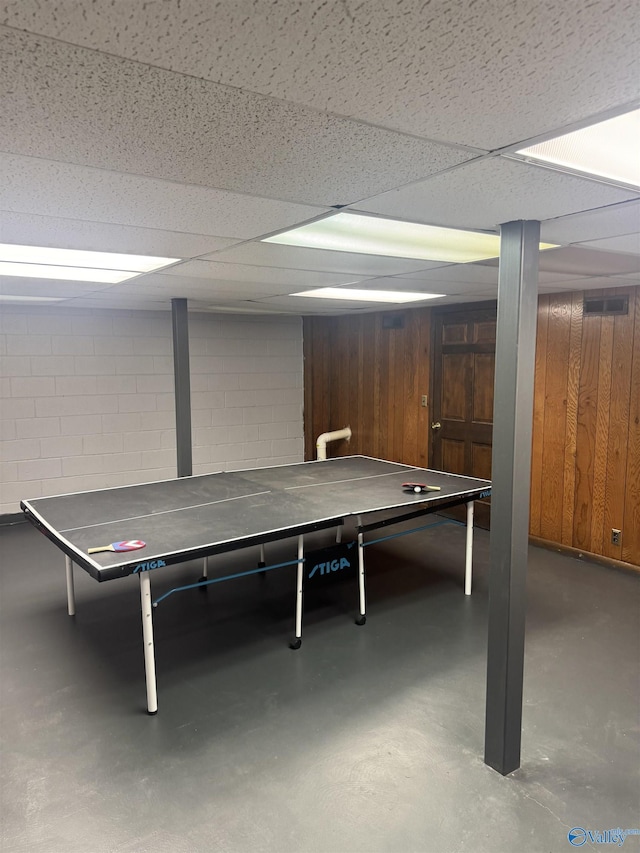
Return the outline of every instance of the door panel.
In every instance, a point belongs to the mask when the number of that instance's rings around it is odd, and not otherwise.
[[[447,353],[442,356],[442,384],[441,407],[441,417],[449,420],[466,421],[467,407],[466,390],[464,384],[459,381],[459,377],[467,375],[471,365],[469,354]]]
[[[434,311],[433,332],[433,364],[430,467],[455,473],[490,479],[491,475],[492,424],[493,416],[493,390],[495,362],[496,314],[495,306],[476,308],[453,308]],[[479,526],[488,527],[490,520],[490,500],[476,502],[476,519]]]
[[[451,473],[464,474],[465,462],[465,446],[464,441],[458,441],[448,438],[441,440],[442,458],[442,467],[438,466],[431,466]]]
[[[493,395],[494,391],[493,384],[495,368],[495,354],[474,354],[473,387],[473,421],[479,423],[492,424],[493,412]]]

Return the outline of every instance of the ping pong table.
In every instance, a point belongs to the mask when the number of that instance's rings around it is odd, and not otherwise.
[[[141,600],[147,705],[149,715],[158,712],[153,633],[153,607],[173,593],[254,573],[296,565],[295,633],[291,648],[300,648],[302,633],[302,614],[305,559],[304,535],[331,527],[341,530],[346,518],[355,517],[357,534],[359,612],[356,622],[361,625],[366,621],[364,548],[382,539],[365,540],[366,533],[466,504],[466,543],[465,594],[471,593],[473,518],[474,500],[490,495],[491,482],[362,456],[353,456],[232,472],[223,472],[21,501],[26,518],[65,553],[68,613],[75,615],[73,564],[77,564],[99,582],[138,574]],[[195,583],[169,590],[154,601],[151,595],[150,576],[168,566],[203,557],[205,574]],[[258,568],[211,579],[208,574],[208,557],[252,546],[261,548]],[[269,566],[264,561],[266,543],[297,537],[296,558]],[[109,551],[89,555],[88,550],[116,540],[143,540],[145,549],[120,553]],[[436,487],[440,490],[417,493],[401,488],[408,479]],[[388,539],[446,522],[442,520],[383,537]]]

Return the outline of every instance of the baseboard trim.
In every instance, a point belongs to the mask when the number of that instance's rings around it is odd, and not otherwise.
[[[4,526],[8,526],[20,523],[26,522],[26,518],[23,512],[16,513],[12,513],[0,514],[0,527]]]
[[[559,553],[579,559],[587,560],[612,568],[629,572],[630,571],[640,575],[640,566],[605,556],[596,554],[578,549],[531,535],[529,537],[529,542],[535,546],[558,552]]]

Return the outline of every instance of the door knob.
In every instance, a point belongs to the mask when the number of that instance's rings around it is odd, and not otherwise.
[[[431,429],[433,430],[437,430],[441,429],[441,424],[439,421],[431,424]]]

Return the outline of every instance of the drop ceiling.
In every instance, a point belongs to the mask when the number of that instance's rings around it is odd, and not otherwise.
[[[449,264],[265,244],[260,238],[343,209],[445,226],[493,231],[511,219],[540,219],[543,240],[559,245],[541,254],[541,293],[619,287],[640,283],[640,192],[507,158],[515,147],[637,107],[640,97],[640,18],[635,0],[561,4],[554,0],[491,0],[467,5],[455,0],[368,0],[246,0],[134,3],[125,0],[25,0],[0,4],[0,242],[171,256],[181,263],[116,285],[2,278],[0,294],[50,296],[73,308],[169,309],[171,298],[188,298],[191,310],[323,314],[362,312],[382,305],[295,298],[291,292],[336,285],[372,289],[427,290],[445,294],[440,304],[496,298],[497,263]]]

